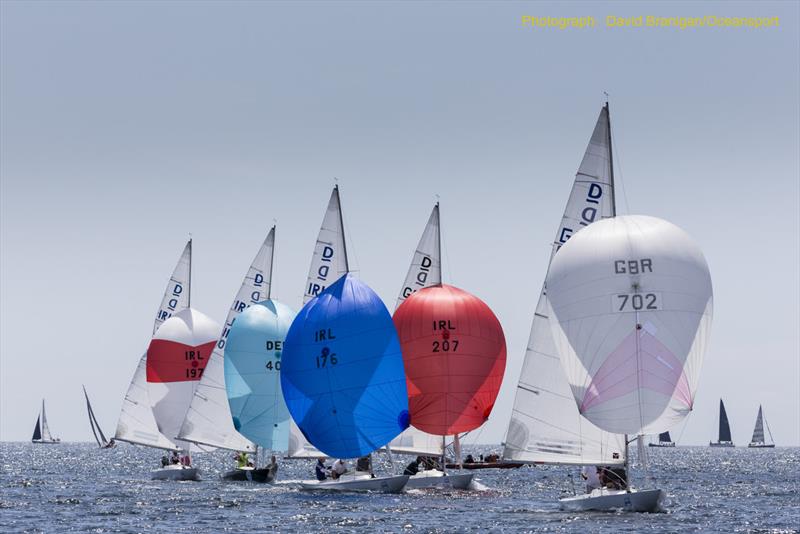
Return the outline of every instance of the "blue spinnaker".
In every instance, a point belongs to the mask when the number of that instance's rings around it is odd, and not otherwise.
[[[330,457],[351,458],[363,456],[382,447],[408,427],[408,399],[404,369],[399,342],[390,314],[381,300],[370,288],[347,273],[315,298],[308,302],[295,318],[287,335],[281,372],[283,393],[290,413],[307,440]]]
[[[235,429],[247,438],[266,449],[282,451],[288,448],[290,416],[282,396],[280,374],[284,341],[290,325],[295,316],[295,312],[280,302],[270,299],[251,306],[236,318],[228,335],[225,349],[224,370],[226,390]]]

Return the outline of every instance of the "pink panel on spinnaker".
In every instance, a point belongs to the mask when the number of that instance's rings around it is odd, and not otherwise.
[[[609,356],[595,374],[585,394],[580,407],[581,413],[614,399],[635,392],[637,388],[654,391],[675,398],[691,409],[693,401],[688,381],[683,369],[683,363],[662,343],[646,329],[640,329],[638,333],[641,358],[638,371],[623,377],[619,377],[619,371],[629,365],[636,357],[636,330],[632,331]]]

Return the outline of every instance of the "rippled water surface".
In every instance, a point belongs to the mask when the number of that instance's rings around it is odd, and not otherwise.
[[[570,474],[578,475],[575,469],[553,466],[479,471],[480,491],[413,490],[400,495],[364,494],[327,494],[301,491],[288,485],[261,485],[223,482],[218,477],[232,462],[230,453],[218,451],[195,457],[195,464],[202,470],[202,482],[150,481],[148,472],[158,464],[160,452],[124,444],[104,452],[89,444],[34,445],[25,443],[0,443],[0,532],[54,532],[77,531],[108,532],[347,532],[359,530],[367,532],[613,532],[800,532],[800,448],[781,448],[770,450],[683,448],[650,450],[650,471],[669,496],[665,514],[612,513],[571,513],[558,511],[557,497],[571,492]],[[313,461],[281,461],[279,476],[282,481],[313,478]],[[488,448],[474,448],[467,452],[487,452]]]

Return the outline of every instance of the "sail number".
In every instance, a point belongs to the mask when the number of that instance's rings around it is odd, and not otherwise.
[[[273,351],[276,359],[274,362],[271,360],[267,361],[266,366],[265,364],[266,369],[270,370],[280,371],[281,367],[281,361],[280,361],[283,342],[281,341],[270,340],[266,340],[265,347],[266,351]]]
[[[441,341],[435,340],[432,343],[432,352],[436,353],[441,352],[456,352],[460,341],[456,340],[445,339]]]
[[[317,368],[323,368],[327,366],[337,365],[338,359],[336,353],[332,353],[329,348],[325,347],[322,350],[320,355],[316,357],[316,362]]]
[[[273,370],[280,371],[280,361],[276,361],[274,362],[270,360],[270,361],[267,362],[265,367],[269,370]]]
[[[661,295],[658,293],[636,293],[632,294],[617,294],[612,296],[612,305],[615,312],[629,312],[655,310],[661,309]]]
[[[192,379],[202,377],[205,365],[205,358],[200,350],[194,349],[183,352],[185,360],[190,363],[190,367],[185,370],[185,377]]]

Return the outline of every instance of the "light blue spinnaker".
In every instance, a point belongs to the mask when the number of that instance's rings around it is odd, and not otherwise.
[[[287,335],[280,376],[285,400],[291,415],[308,441],[330,457],[352,458],[366,455],[382,447],[407,428],[409,423],[406,381],[399,342],[390,314],[381,300],[370,288],[347,273],[305,305],[293,322]]]
[[[270,299],[251,306],[237,317],[228,335],[225,352],[224,369],[226,391],[235,429],[247,438],[265,449],[283,451],[288,449],[290,416],[282,395],[280,375],[284,339],[296,314],[287,306],[277,301]]]

